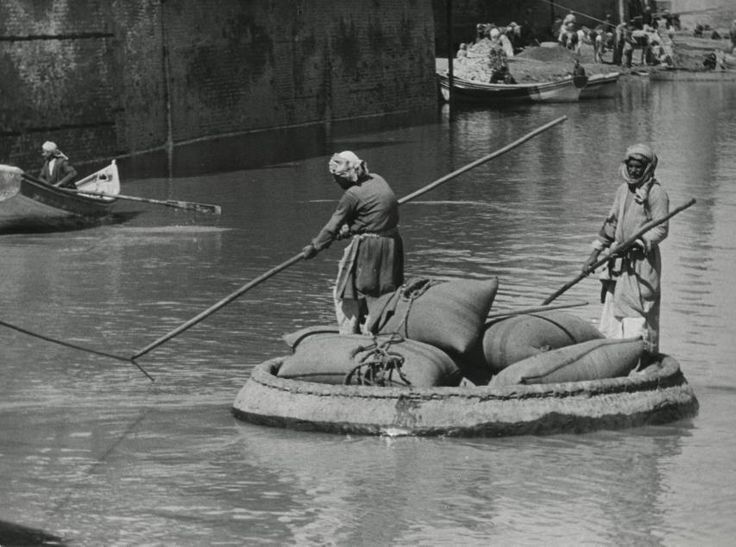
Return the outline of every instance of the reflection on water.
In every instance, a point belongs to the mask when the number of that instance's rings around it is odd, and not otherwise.
[[[640,430],[634,434],[604,433],[581,437],[452,440],[348,438],[299,434],[288,435],[245,425],[241,429],[244,462],[269,469],[282,482],[313,499],[313,510],[308,519],[296,514],[287,521],[289,535],[295,542],[357,544],[368,538],[378,544],[435,544],[480,543],[491,536],[514,544],[541,537],[554,544],[575,536],[577,542],[636,543],[651,537],[653,530],[662,528],[662,515],[658,507],[662,487],[658,461],[679,456],[681,433],[659,436]],[[641,512],[644,505],[656,510]]]
[[[695,196],[698,204],[674,218],[663,251],[662,349],[678,358],[700,401],[700,414],[691,421],[664,426],[584,435],[498,439],[389,439],[334,436],[268,429],[235,422],[229,408],[253,364],[288,351],[280,336],[306,326],[332,321],[330,289],[342,244],[286,269],[139,360],[157,382],[151,383],[130,363],[70,349],[8,329],[1,329],[3,368],[0,390],[0,518],[56,532],[80,545],[118,544],[239,545],[257,542],[312,544],[538,543],[670,544],[723,543],[736,532],[730,517],[736,510],[731,462],[736,440],[731,424],[736,376],[731,365],[736,294],[731,288],[735,259],[736,90],[718,83],[676,84],[629,80],[617,99],[565,105],[533,105],[502,110],[442,110],[439,123],[335,140],[330,150],[354,149],[403,196],[503,146],[564,113],[569,119],[511,152],[478,167],[402,206],[402,229],[407,251],[407,274],[443,277],[500,277],[496,309],[535,306],[576,275],[615,192],[617,166],[627,145],[635,141],[652,142],[660,156],[659,175],[675,207]],[[298,252],[330,215],[340,191],[326,174],[326,156],[261,169],[179,179],[125,180],[125,193],[223,205],[221,218],[149,206],[123,223],[64,233],[3,235],[0,319],[45,336],[123,357],[131,355]],[[597,280],[584,279],[557,300],[590,302],[573,312],[595,322],[599,313]]]

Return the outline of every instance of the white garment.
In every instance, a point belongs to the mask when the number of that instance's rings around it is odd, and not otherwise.
[[[342,298],[338,296],[338,280],[340,280],[343,269],[347,266],[352,264],[350,257],[352,250],[352,244],[346,247],[338,266],[338,272],[335,285],[333,289],[333,298],[335,309],[337,323],[340,334],[367,334],[362,332],[362,328],[370,317],[361,315],[361,311],[365,309],[365,302],[357,299]]]
[[[641,317],[615,317],[613,310],[613,291],[607,291],[603,305],[599,326],[599,330],[606,338],[617,339],[640,337],[646,342],[649,338],[645,318]]]

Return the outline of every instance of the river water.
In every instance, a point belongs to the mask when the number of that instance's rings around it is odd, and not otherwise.
[[[661,157],[658,173],[675,207],[694,197],[698,203],[674,218],[662,249],[664,265],[661,349],[678,359],[700,402],[700,413],[694,419],[662,426],[574,435],[480,439],[373,438],[286,431],[241,423],[231,417],[230,406],[253,365],[288,351],[280,336],[303,327],[332,321],[330,288],[342,244],[286,269],[139,360],[156,381],[152,383],[130,363],[58,345],[1,325],[0,442],[0,519],[51,531],[75,545],[412,544],[527,544],[726,545],[735,537],[736,372],[733,366],[736,293],[732,287],[736,262],[736,89],[731,83],[673,83],[631,79],[615,99],[575,104],[521,106],[503,110],[444,108],[436,124],[337,138],[327,149],[354,149],[403,196],[505,145],[563,114],[569,119],[519,147],[402,206],[402,229],[407,251],[407,274],[447,278],[499,276],[500,286],[494,309],[534,306],[576,275],[615,192],[617,166],[628,143],[652,142]],[[327,155],[259,169],[192,178],[132,180],[122,172],[125,194],[222,204],[220,219],[154,206],[123,222],[76,232],[2,235],[1,321],[45,336],[115,356],[128,357],[255,278],[294,256],[330,215],[340,191],[326,176]],[[590,302],[569,312],[597,321],[598,282],[590,277],[573,287],[556,302]]]

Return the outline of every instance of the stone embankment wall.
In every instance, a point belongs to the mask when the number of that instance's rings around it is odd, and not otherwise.
[[[158,170],[164,163],[171,174],[248,167],[282,159],[286,141],[300,135],[323,141],[342,126],[357,127],[361,121],[425,119],[436,115],[437,93],[434,78],[434,22],[431,0],[319,0],[253,0],[159,0],[9,0],[0,2],[0,162],[30,169],[39,166],[41,142],[52,139],[78,164],[101,162],[116,157],[133,168]],[[189,152],[201,142],[214,142],[219,153],[191,160]]]

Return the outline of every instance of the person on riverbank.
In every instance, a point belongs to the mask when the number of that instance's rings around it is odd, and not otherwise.
[[[603,309],[601,315],[599,330],[608,338],[627,338],[641,335],[645,341],[647,356],[657,355],[659,348],[659,318],[661,295],[661,257],[659,245],[668,236],[668,222],[664,222],[644,234],[621,256],[612,257],[601,276]],[[623,181],[617,189],[613,204],[593,244],[593,250],[581,269],[586,273],[591,273],[593,264],[597,261],[602,251],[631,238],[648,222],[662,218],[669,214],[669,196],[655,175],[658,159],[652,148],[645,144],[634,144],[627,149],[619,171]]]
[[[42,146],[42,155],[44,159],[43,165],[40,171],[39,178],[45,182],[54,186],[65,188],[75,188],[73,181],[77,176],[77,171],[69,162],[69,158],[59,150],[56,144],[50,141],[45,141]]]
[[[338,326],[341,334],[360,333],[368,315],[367,298],[376,297],[394,291],[402,285],[404,276],[403,242],[399,232],[399,218],[398,201],[393,191],[384,178],[377,174],[369,172],[366,163],[350,150],[333,154],[328,165],[330,174],[344,192],[332,216],[312,241],[304,247],[302,254],[305,259],[310,259],[337,239],[352,237],[339,263],[333,295]]]
[[[602,25],[598,25],[591,34],[594,52],[593,57],[595,63],[603,63],[603,55],[606,50],[608,40],[606,34]]]
[[[563,46],[578,53],[580,47],[576,18],[573,12],[570,12],[564,19],[558,38],[558,42]]]

